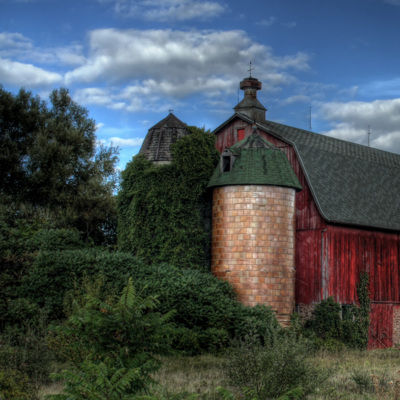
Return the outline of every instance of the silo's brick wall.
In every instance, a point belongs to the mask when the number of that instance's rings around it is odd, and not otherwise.
[[[283,325],[287,324],[295,306],[295,271],[294,256],[295,248],[294,244],[295,222],[295,190],[291,188],[269,186],[247,185],[216,187],[213,194],[213,228],[212,251],[212,272],[217,276],[230,282],[235,288],[242,303],[246,305],[266,304],[276,310],[278,319]]]

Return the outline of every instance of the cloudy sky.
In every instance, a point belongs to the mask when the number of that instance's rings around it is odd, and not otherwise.
[[[66,87],[77,102],[86,107],[98,125],[97,136],[100,141],[120,147],[120,169],[139,151],[141,143],[149,128],[168,115],[169,110],[187,124],[214,129],[233,114],[233,108],[243,96],[238,89],[240,80],[247,76],[250,60],[254,68],[252,75],[264,83],[258,98],[268,110],[267,119],[305,129],[311,129],[316,132],[367,145],[369,136],[371,146],[400,154],[400,0],[95,0],[0,0],[0,82],[6,90],[16,92],[22,86],[46,99],[53,88]]]

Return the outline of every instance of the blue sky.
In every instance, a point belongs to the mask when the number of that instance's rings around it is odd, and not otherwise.
[[[66,87],[77,102],[86,107],[98,125],[97,134],[99,141],[120,147],[120,169],[136,154],[149,128],[168,115],[170,108],[183,122],[213,130],[233,114],[233,108],[243,96],[238,89],[240,80],[247,76],[250,60],[254,68],[253,75],[264,83],[258,97],[267,110],[267,119],[305,129],[311,126],[312,131],[367,145],[369,129],[371,146],[400,154],[400,0],[207,0],[0,0],[0,82],[6,90],[16,92],[22,86],[46,99],[53,88]]]

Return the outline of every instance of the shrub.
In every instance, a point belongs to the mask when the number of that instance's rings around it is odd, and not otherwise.
[[[369,275],[365,272],[361,272],[360,276],[360,280],[357,286],[357,292],[359,305],[348,304],[343,307],[334,301],[332,297],[322,301],[315,307],[312,318],[307,322],[306,327],[312,330],[320,340],[317,344],[319,343],[321,347],[328,349],[340,350],[345,345],[352,348],[362,349],[366,349],[368,344],[368,334],[370,322],[370,315],[369,280]]]
[[[330,297],[327,299],[322,301],[316,305],[314,310],[312,319],[308,323],[308,327],[313,331],[314,331],[318,338],[325,340],[329,339],[333,339],[340,340],[342,335],[342,323],[340,314],[341,312],[341,308],[340,304],[336,303],[332,297]]]
[[[37,399],[36,395],[36,391],[30,382],[29,378],[26,374],[16,370],[12,369],[4,369],[0,366],[0,399],[3,400],[30,400]]]
[[[246,390],[253,394],[253,398],[262,400],[267,399],[278,398],[298,388],[303,388],[303,393],[308,394],[312,392],[324,377],[311,363],[309,359],[311,349],[308,342],[303,338],[297,338],[291,334],[275,335],[271,342],[261,345],[258,336],[248,336],[243,340],[234,342],[227,356],[226,371],[231,386],[235,388],[236,393]]]
[[[49,310],[49,320],[58,319],[71,312],[71,301],[64,302],[66,297],[82,298],[84,280],[97,282],[100,276],[102,280],[102,293],[118,293],[126,284],[129,276],[133,276],[137,290],[143,290],[143,295],[158,295],[160,300],[159,309],[163,314],[174,308],[177,312],[173,318],[179,332],[174,337],[173,343],[175,348],[184,351],[188,354],[196,354],[206,351],[217,352],[227,346],[230,339],[236,336],[242,338],[251,332],[257,333],[263,342],[279,327],[272,309],[265,306],[246,307],[237,302],[235,292],[229,284],[215,277],[210,272],[180,268],[167,264],[154,265],[148,266],[135,257],[127,253],[117,252],[112,253],[97,249],[83,248],[75,250],[42,251],[38,254],[29,273],[23,280],[21,295]],[[101,293],[94,293],[97,297]]]
[[[174,347],[189,354],[197,354],[203,351],[217,351],[229,345],[229,339],[236,337],[242,338],[251,332],[256,333],[263,342],[268,340],[279,327],[273,311],[266,306],[246,307],[238,302],[233,289],[228,283],[217,278],[209,272],[179,268],[164,263],[164,264],[145,267],[135,264],[133,271],[135,282],[139,287],[146,287],[145,294],[158,294],[160,302],[159,308],[162,313],[172,309],[176,310],[174,321],[177,327],[177,334],[174,339]]]
[[[63,301],[65,294],[77,284],[79,286],[85,276],[94,278],[100,274],[104,276],[106,284],[103,290],[113,293],[119,292],[127,282],[133,267],[139,261],[129,254],[117,252],[111,253],[107,251],[93,248],[83,248],[85,249],[54,251],[41,251],[36,257],[28,274],[23,277],[20,295],[27,298],[42,307],[46,306],[49,312],[49,320],[63,318]]]
[[[6,325],[0,335],[0,399],[2,399],[1,394],[7,399],[34,399],[40,385],[48,382],[50,367],[50,363],[53,357],[47,346],[47,329],[46,310],[40,309],[34,304],[29,303],[26,299],[18,299],[10,302],[8,312]]]
[[[88,353],[83,361],[77,359],[77,368],[67,370],[60,374],[55,374],[54,377],[65,380],[64,394],[49,396],[50,399],[93,399],[105,398],[110,399],[133,398],[132,394],[147,392],[153,381],[150,375],[160,367],[160,361],[154,357],[158,354],[163,354],[169,350],[169,336],[173,327],[169,323],[172,313],[162,315],[155,311],[158,301],[153,296],[143,297],[136,292],[130,279],[128,285],[124,288],[120,297],[111,302],[104,302],[100,299],[88,296],[85,305],[81,308],[76,302],[74,311],[69,319],[68,324],[60,326],[57,330],[65,336],[72,339],[71,346],[77,348],[85,348]]]

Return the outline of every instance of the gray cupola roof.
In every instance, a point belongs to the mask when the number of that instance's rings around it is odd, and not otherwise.
[[[172,157],[170,149],[171,145],[175,143],[179,139],[184,136],[190,134],[186,124],[180,120],[171,112],[168,116],[149,129],[149,130],[145,138],[139,153],[144,155],[146,159],[158,163],[168,163],[172,161]]]

